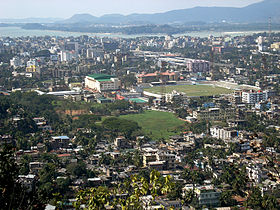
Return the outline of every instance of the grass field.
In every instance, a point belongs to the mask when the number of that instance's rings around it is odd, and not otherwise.
[[[176,86],[166,86],[166,92],[169,93],[175,90],[178,92],[183,92],[187,94],[187,96],[208,96],[224,94],[228,94],[233,92],[234,91],[225,88],[212,86],[210,85],[178,85]],[[153,88],[148,88],[144,90],[150,92],[155,93],[160,93],[161,91],[161,87],[151,87]]]
[[[133,114],[120,116],[121,118],[134,121],[138,123],[142,128],[145,134],[154,140],[164,139],[168,139],[169,136],[176,135],[180,131],[180,127],[178,130],[178,127],[184,125],[184,122],[175,117],[172,113],[156,111],[145,111],[144,113],[140,114]]]

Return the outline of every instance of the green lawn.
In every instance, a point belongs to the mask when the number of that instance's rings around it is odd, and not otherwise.
[[[121,118],[130,120],[135,121],[141,126],[145,134],[154,140],[164,139],[168,139],[169,137],[170,136],[178,134],[181,130],[180,128],[178,129],[179,126],[184,125],[184,122],[175,117],[172,113],[156,111],[145,111],[144,113],[140,114],[136,114],[124,115],[120,116]]]
[[[175,90],[178,92],[183,92],[187,94],[187,96],[208,96],[224,94],[228,94],[233,92],[234,91],[225,88],[212,86],[210,85],[178,85],[176,86],[166,86],[166,92],[169,93]],[[155,93],[160,93],[161,91],[161,87],[151,87],[153,88],[148,88],[144,90],[150,92]]]

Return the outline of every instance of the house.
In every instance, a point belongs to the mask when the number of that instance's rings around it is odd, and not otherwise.
[[[139,199],[142,204],[142,208],[145,210],[162,210],[165,208],[161,206],[161,205],[154,201],[154,200],[152,195],[149,195],[145,196],[140,197],[140,199]]]
[[[161,161],[162,163],[162,160],[165,164],[165,169],[166,169],[170,170],[175,169],[175,165],[176,155],[172,154],[164,153],[159,153],[155,156],[157,156],[157,161]]]
[[[29,169],[32,174],[38,174],[41,169],[42,169],[43,165],[43,163],[41,162],[30,162],[29,165]]]
[[[36,178],[36,175],[30,174],[26,175],[19,175],[18,177],[19,181],[25,188],[27,192],[32,192],[30,191],[34,190]]]
[[[183,189],[183,197],[188,191],[192,190],[196,193],[200,207],[201,206],[216,207],[220,205],[220,201],[221,191],[216,188],[212,185],[193,186],[192,184],[187,184]]]
[[[125,137],[117,137],[116,139],[115,137],[114,144],[117,149],[123,149],[132,148],[132,146],[129,142]]]
[[[157,155],[155,154],[149,153],[145,153],[143,156],[143,165],[144,167],[148,167],[148,163],[150,162],[154,162],[157,161]]]
[[[153,169],[159,171],[163,170],[165,168],[166,162],[164,161],[157,161],[159,160],[155,161],[148,162],[148,164],[147,164],[150,169]]]
[[[69,137],[65,136],[55,136],[57,137],[52,137],[50,141],[51,147],[54,151],[55,150],[62,148],[68,148],[70,140]]]

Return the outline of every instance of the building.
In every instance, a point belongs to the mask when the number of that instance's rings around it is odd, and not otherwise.
[[[215,121],[227,119],[234,115],[234,109],[228,109],[224,110],[219,108],[211,108],[203,110],[198,110],[193,112],[193,117],[194,117],[199,120],[217,120]]]
[[[63,62],[67,62],[72,60],[77,57],[76,56],[75,52],[71,51],[62,51],[58,54],[60,55],[60,61]]]
[[[257,43],[258,51],[261,52],[263,51],[263,46],[264,38],[261,36],[259,36],[256,41]]]
[[[157,161],[160,162],[164,162],[165,166],[165,169],[171,170],[175,169],[175,164],[176,156],[173,154],[160,153],[156,155],[157,157]]]
[[[37,60],[35,59],[30,59],[27,63],[27,67],[34,66],[38,66],[39,65]]]
[[[206,72],[210,71],[210,62],[208,61],[203,60],[186,58],[178,57],[166,57],[165,55],[165,58],[160,58],[160,62],[165,62],[169,63],[169,65],[186,67],[186,69],[190,72],[194,73],[201,72]]]
[[[87,76],[85,79],[85,87],[98,92],[114,90],[119,90],[121,85],[121,81],[117,78],[114,76],[103,74],[94,74]]]
[[[223,128],[215,127],[211,127],[210,129],[210,133],[212,137],[219,139],[225,140],[229,140],[236,137],[237,135],[238,137],[238,132],[235,130],[233,130],[229,128]]]
[[[276,43],[271,44],[271,48],[274,49],[279,50],[280,48],[280,42],[276,42]]]
[[[14,57],[14,58],[10,60],[10,66],[14,67],[15,68],[20,67],[22,64],[21,58],[20,60],[18,57]]]
[[[39,73],[40,75],[40,67],[33,65],[31,66],[26,67],[26,72],[31,73]]]
[[[216,207],[220,205],[220,200],[221,192],[212,185],[198,186],[193,187],[193,185],[191,184],[187,184],[183,189],[183,195],[187,193],[188,191],[192,190],[196,193],[200,207],[201,206]]]
[[[257,184],[261,183],[262,179],[268,178],[267,177],[262,168],[264,167],[261,165],[257,165],[259,164],[253,165],[252,164],[246,167],[247,174],[249,179]]]
[[[30,59],[27,63],[26,72],[33,73],[40,73],[40,69],[38,61],[35,59]]]
[[[90,48],[92,49],[87,49],[86,53],[87,55],[86,54],[87,58],[103,57],[104,55],[104,50],[101,48]]]
[[[258,92],[252,91],[247,91],[249,92],[243,91],[242,94],[242,102],[245,103],[250,104],[254,104],[259,102],[263,100],[266,100],[266,94],[261,91],[256,91]]]
[[[179,77],[179,73],[177,72],[171,72],[167,71],[165,72],[161,72],[163,73],[158,72],[145,74],[146,73],[136,75],[138,84],[139,83],[145,83],[156,82],[161,80],[168,81],[177,81]]]
[[[51,148],[55,150],[62,148],[68,148],[70,141],[69,137],[65,136],[55,136],[57,137],[52,137],[51,141],[50,142]]]
[[[159,171],[163,170],[165,168],[166,162],[164,161],[151,161],[153,162],[148,162],[148,166],[151,170],[152,169]]]
[[[130,148],[132,147],[130,143],[129,145],[129,141],[124,137],[117,137],[119,138],[115,138],[114,143],[115,147],[119,149],[123,149]]]
[[[145,153],[143,156],[143,165],[144,167],[148,167],[150,162],[157,162],[157,155],[152,153]]]

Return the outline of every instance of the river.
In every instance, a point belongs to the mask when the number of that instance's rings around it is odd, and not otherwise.
[[[96,33],[92,33],[70,32],[61,31],[41,30],[26,30],[19,27],[0,27],[0,37],[9,37],[13,38],[18,37],[35,36],[39,37],[40,36],[50,36],[71,37],[69,36],[77,37],[83,35],[87,35],[91,37],[95,37],[93,36],[99,37],[132,38],[147,36],[165,36],[165,34],[142,34],[128,35],[124,34]],[[202,38],[207,37],[210,35],[217,37],[228,35],[230,36],[234,36],[251,35],[255,33],[265,32],[263,31],[253,31],[231,32],[225,32],[205,31],[202,31],[198,32],[192,32],[181,34],[174,35],[175,37],[187,35],[188,36],[196,37],[200,37]],[[276,32],[280,32],[280,31],[273,31]]]

